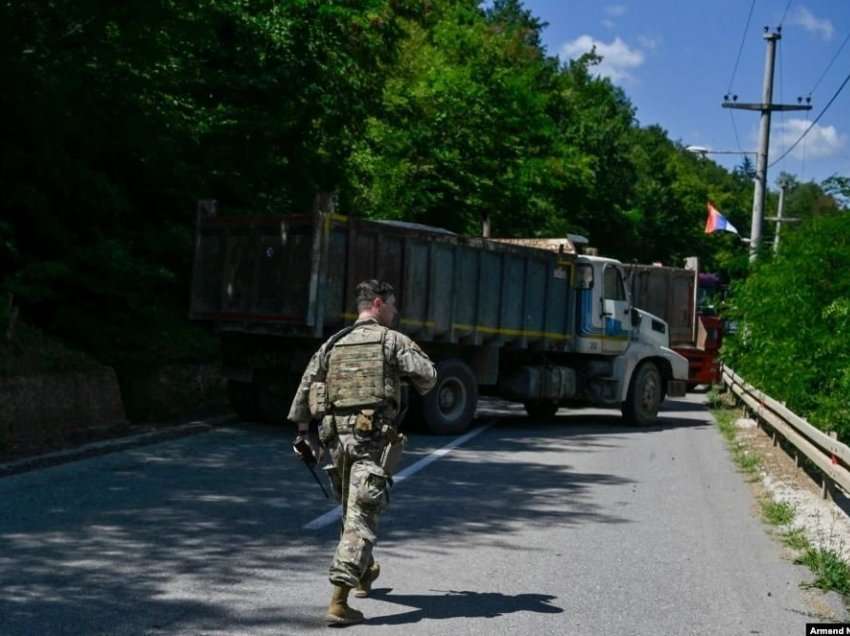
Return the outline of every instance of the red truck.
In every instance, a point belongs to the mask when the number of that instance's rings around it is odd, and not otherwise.
[[[699,273],[698,258],[688,258],[684,268],[669,267],[658,265],[624,264],[633,305],[660,317],[667,322],[670,330],[670,347],[689,361],[688,389],[692,390],[698,385],[719,382],[719,366],[718,355],[722,342],[722,322],[711,304],[711,299],[721,286],[719,277],[713,274]]]

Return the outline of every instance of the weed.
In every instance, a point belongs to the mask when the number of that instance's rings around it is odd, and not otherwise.
[[[740,449],[740,453],[735,453],[735,458],[739,468],[744,472],[753,475],[757,472],[761,464],[761,458],[756,454],[746,449]]]
[[[810,544],[802,528],[797,528],[787,532],[782,535],[782,540],[785,545],[792,549],[800,551],[810,548]]]
[[[816,587],[823,590],[834,590],[846,596],[850,594],[850,566],[842,560],[835,551],[810,546],[795,562],[808,566],[815,576],[815,580],[807,585],[811,587]]]
[[[769,523],[773,525],[780,526],[788,525],[794,519],[794,509],[792,505],[786,502],[777,502],[764,497],[761,501],[761,507],[763,518]]]

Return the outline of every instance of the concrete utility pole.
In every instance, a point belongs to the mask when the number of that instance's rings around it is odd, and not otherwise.
[[[763,82],[762,103],[737,103],[737,96],[733,96],[733,101],[728,101],[728,94],[721,106],[727,108],[757,111],[761,111],[760,131],[751,226],[750,257],[751,262],[756,260],[760,242],[765,197],[767,189],[767,163],[768,157],[771,115],[772,111],[811,110],[812,106],[808,104],[772,104],[774,68],[777,41],[781,39],[781,26],[773,33],[765,26],[763,37],[767,42]]]
[[[782,177],[778,182],[780,189],[779,199],[776,217],[765,217],[765,220],[776,222],[776,227],[774,236],[773,247],[774,254],[777,254],[780,241],[780,235],[782,223],[798,222],[801,219],[795,218],[783,218],[785,190],[788,186],[788,182]]]

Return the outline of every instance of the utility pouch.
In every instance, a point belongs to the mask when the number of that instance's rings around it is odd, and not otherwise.
[[[322,445],[323,446],[327,447],[336,435],[336,428],[334,418],[331,416],[325,416],[319,426],[318,431],[319,440]]]
[[[327,397],[326,384],[323,382],[314,382],[310,384],[308,395],[308,406],[311,416],[315,419],[321,418],[326,414],[327,408]]]
[[[357,414],[354,425],[354,430],[362,434],[372,433],[375,414],[375,409],[363,409]]]

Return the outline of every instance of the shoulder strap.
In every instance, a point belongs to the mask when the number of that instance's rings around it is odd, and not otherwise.
[[[325,349],[320,361],[320,370],[323,378],[327,371],[328,358],[333,347],[339,340],[350,333],[355,329],[356,325],[351,325],[344,328],[330,337],[326,343]]]

